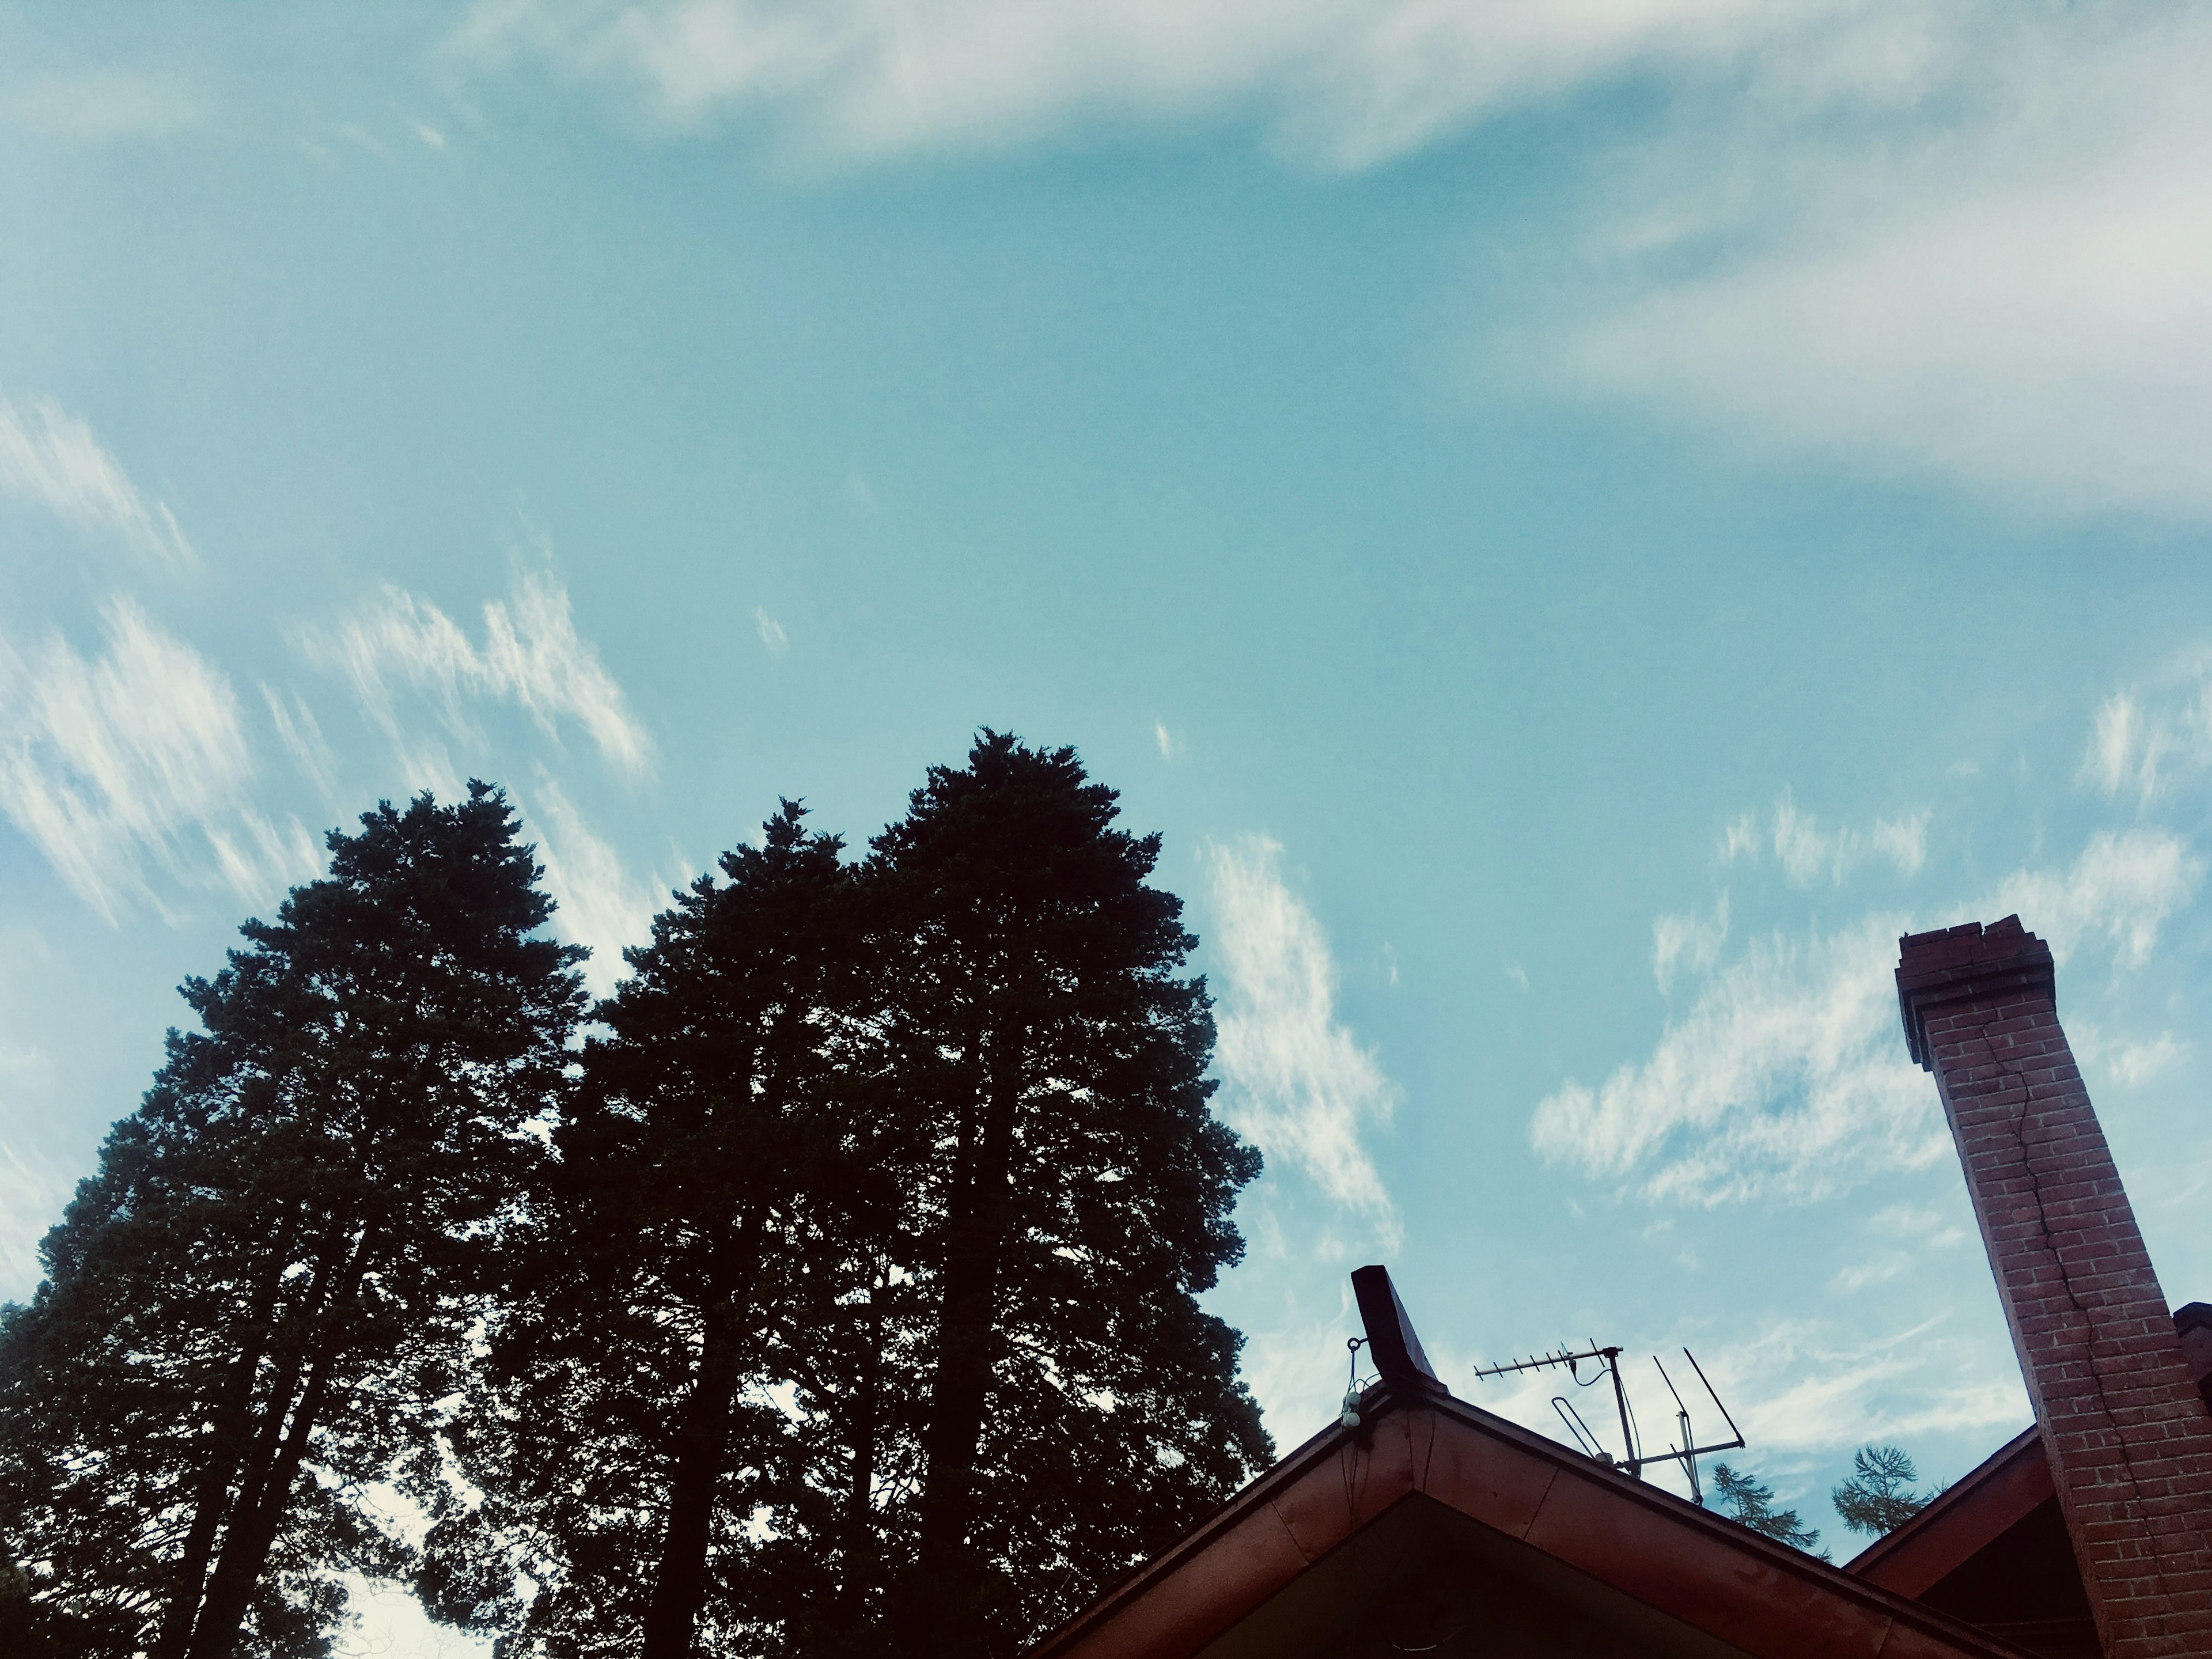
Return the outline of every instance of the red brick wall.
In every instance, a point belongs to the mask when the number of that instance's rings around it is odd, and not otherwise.
[[[1897,981],[1912,1056],[1935,1073],[2051,1466],[2053,1476],[2108,1659],[2212,1655],[2212,1427],[2107,1146],[2056,1013],[2052,962],[2048,949],[2011,916],[1984,929],[1979,924],[1903,938]]]

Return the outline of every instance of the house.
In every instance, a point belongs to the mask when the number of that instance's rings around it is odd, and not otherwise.
[[[1380,1380],[1358,1400],[1356,1425],[1333,1425],[1286,1456],[1193,1532],[1034,1649],[1033,1659],[1388,1659],[1401,1654],[1691,1659],[1948,1659],[1965,1656],[2212,1656],[2212,1313],[2201,1303],[2170,1316],[2057,1016],[2051,953],[2014,918],[1904,938],[1898,980],[1909,1051],[1936,1076],[2036,1414],[2036,1424],[1848,1568],[1832,1567],[1454,1397],[1434,1375],[1384,1274],[1363,1269],[1360,1307]]]

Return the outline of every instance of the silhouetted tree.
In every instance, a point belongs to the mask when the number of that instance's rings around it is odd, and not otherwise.
[[[1712,1486],[1724,1511],[1745,1526],[1768,1537],[1808,1553],[1817,1550],[1820,1539],[1819,1530],[1803,1527],[1798,1510],[1774,1508],[1771,1487],[1722,1462],[1711,1469]]]
[[[472,783],[467,801],[441,808],[428,796],[365,814],[360,835],[331,834],[330,876],[294,890],[273,923],[249,921],[226,969],[182,988],[204,1030],[169,1035],[167,1062],[41,1249],[47,1275],[29,1307],[8,1310],[0,1330],[0,1546],[27,1569],[24,1607],[66,1651],[188,1659],[319,1655],[344,1601],[340,1571],[400,1571],[406,1551],[366,1518],[355,1499],[388,1473],[451,1389],[474,1309],[464,1294],[479,1231],[506,1200],[507,1150],[558,1091],[581,997],[574,970],[581,951],[534,936],[552,909],[503,796]]]
[[[1194,1301],[1242,1252],[1230,1208],[1261,1160],[1208,1110],[1212,1022],[1203,981],[1178,975],[1194,939],[1181,925],[1181,901],[1148,884],[1160,843],[1115,828],[1116,793],[1088,780],[1073,749],[1034,750],[987,729],[960,769],[933,768],[902,819],[875,839],[871,869],[900,1109],[927,1124],[908,1185],[916,1277],[927,1293],[911,1571],[896,1583],[896,1621],[908,1648],[945,1655],[1012,1651],[1223,1499],[1273,1455],[1236,1367],[1240,1339]]]
[[[892,1167],[863,1148],[846,1103],[869,1073],[867,1023],[854,1018],[858,913],[837,838],[807,832],[801,807],[787,801],[757,848],[738,847],[655,921],[651,944],[628,955],[635,972],[596,1012],[608,1035],[588,1043],[574,1115],[555,1132],[523,1221],[504,1237],[507,1278],[472,1389],[446,1436],[466,1494],[426,1459],[412,1483],[436,1513],[422,1583],[434,1610],[467,1625],[513,1630],[532,1652],[682,1659],[697,1645],[722,1655],[769,1650],[843,1542],[805,1484],[804,1417],[786,1387],[819,1331],[790,1329],[794,1310],[824,1301],[849,1212],[888,1192]],[[800,1583],[759,1569],[771,1540]]]
[[[1840,1518],[1850,1530],[1875,1537],[1886,1535],[1920,1512],[1942,1490],[1940,1486],[1923,1495],[1911,1490],[1918,1477],[1913,1461],[1902,1448],[1888,1445],[1863,1446],[1854,1455],[1854,1474],[1832,1490],[1832,1502]]]

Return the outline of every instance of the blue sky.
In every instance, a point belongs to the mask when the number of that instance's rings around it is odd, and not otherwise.
[[[665,892],[794,793],[859,842],[983,723],[1077,746],[1164,847],[1222,1007],[1221,1107],[1269,1156],[1243,1212],[1251,1255],[1219,1291],[1280,1443],[1323,1423],[1342,1384],[1347,1269],[1384,1258],[1459,1392],[1547,1427],[1549,1390],[1468,1382],[1473,1364],[1575,1336],[1698,1352],[1753,1438],[1747,1459],[1850,1552],[1823,1496],[1861,1441],[1891,1437],[1954,1476],[2025,1422],[2025,1405],[1929,1079],[1905,1062],[1888,976],[1899,931],[2016,910],[2060,951],[2065,1017],[2172,1298],[2212,1296],[2212,1133],[2201,1104],[2212,774],[2211,148],[2212,23],[2179,7],[1736,3],[1018,5],[500,1],[471,8],[0,9],[0,1294],[28,1291],[35,1240],[152,1068],[180,976],[214,966],[234,925],[313,870],[320,832],[378,798],[484,775],[510,786],[604,981]]]

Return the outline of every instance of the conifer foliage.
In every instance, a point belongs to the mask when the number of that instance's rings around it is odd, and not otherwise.
[[[841,1218],[885,1181],[881,1164],[857,1158],[852,1097],[867,1073],[866,1025],[857,1018],[854,882],[836,838],[807,833],[800,808],[787,801],[756,847],[738,847],[657,919],[650,945],[629,954],[634,974],[596,1013],[606,1033],[586,1046],[582,1087],[532,1182],[526,1214],[503,1237],[506,1272],[480,1368],[447,1436],[461,1484],[425,1462],[416,1486],[437,1513],[424,1579],[436,1608],[459,1622],[516,1632],[536,1650],[564,1655],[759,1651],[778,1624],[787,1586],[762,1568],[764,1532],[793,1545],[809,1530],[795,1423],[771,1390],[798,1371],[809,1275],[825,1273]]]
[[[1194,939],[1181,925],[1181,901],[1148,884],[1160,842],[1115,829],[1115,793],[1087,779],[1073,749],[1037,750],[986,730],[963,769],[933,768],[903,819],[877,838],[873,866],[891,979],[886,1008],[902,1110],[925,1126],[922,1161],[908,1180],[915,1273],[929,1291],[915,1528],[918,1571],[892,1586],[894,1624],[910,1649],[951,1655],[992,1650],[1079,1607],[1109,1580],[1159,1547],[1271,1455],[1254,1404],[1236,1376],[1237,1337],[1194,1301],[1242,1251],[1228,1212],[1260,1159],[1207,1111],[1212,1024],[1203,982],[1178,975]]]
[[[342,1600],[341,1571],[399,1571],[406,1555],[353,1501],[419,1436],[459,1376],[476,1232],[505,1204],[508,1150],[520,1127],[549,1109],[580,1005],[574,949],[536,936],[550,908],[502,796],[475,784],[462,803],[379,806],[355,836],[331,835],[330,876],[295,890],[273,922],[249,921],[224,970],[182,988],[203,1030],[169,1036],[167,1060],[137,1112],[118,1124],[43,1251],[47,1277],[30,1306],[8,1310],[0,1335],[0,1543],[25,1573],[17,1613],[32,1651],[201,1659],[319,1654]]]
[[[1853,1474],[1832,1490],[1832,1503],[1849,1529],[1874,1537],[1883,1537],[1917,1515],[1943,1489],[1939,1486],[1923,1495],[1913,1489],[1918,1478],[1914,1461],[1904,1449],[1893,1445],[1866,1445],[1855,1453]]]
[[[216,976],[185,988],[204,1030],[172,1037],[167,1063],[46,1245],[47,1283],[0,1326],[0,1636],[41,1658],[308,1659],[326,1650],[349,1570],[410,1579],[436,1616],[500,1638],[506,1659],[767,1657],[995,1659],[1016,1651],[1223,1501],[1273,1455],[1237,1366],[1240,1338],[1196,1302],[1242,1251],[1230,1211],[1260,1159],[1210,1112],[1211,1007],[1176,896],[1152,884],[1160,842],[1119,828],[1117,798],[1074,755],[984,731],[962,768],[937,767],[860,860],[790,803],[663,912],[579,1045],[578,951],[538,936],[551,909],[500,795],[374,811]],[[419,1549],[374,1522],[361,1493],[388,1482],[414,1498],[429,1522]]]
[[[1804,1526],[1796,1509],[1777,1509],[1771,1486],[1723,1462],[1716,1464],[1711,1472],[1715,1492],[1723,1508],[1733,1518],[1754,1531],[1809,1553],[1819,1548],[1820,1531]]]

